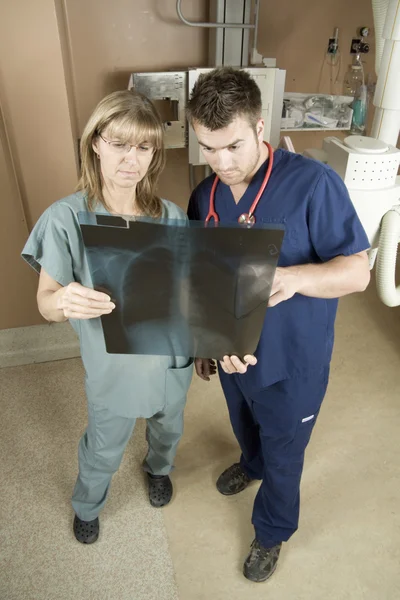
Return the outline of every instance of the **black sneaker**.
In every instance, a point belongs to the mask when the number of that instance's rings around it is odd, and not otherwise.
[[[172,497],[173,493],[173,488],[171,480],[168,475],[164,476],[153,476],[147,473],[148,486],[149,490],[149,499],[152,506],[157,508],[165,506],[169,503]]]
[[[80,542],[84,544],[91,544],[97,541],[99,534],[99,518],[89,521],[84,521],[80,519],[76,514],[75,516],[73,526],[73,531],[76,539]]]
[[[246,578],[254,582],[263,582],[272,576],[276,568],[282,544],[280,543],[271,548],[264,548],[256,538],[252,543],[250,552],[243,566],[243,573]]]
[[[239,463],[235,463],[223,472],[218,479],[216,483],[216,486],[219,492],[224,495],[234,495],[244,490],[252,480],[244,471]]]

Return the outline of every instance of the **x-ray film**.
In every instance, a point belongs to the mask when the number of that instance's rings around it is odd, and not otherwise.
[[[284,233],[283,227],[257,223],[251,228],[237,224],[217,224],[192,221],[140,218],[131,219],[112,215],[81,212],[79,219],[94,288],[108,293],[117,306],[112,313],[101,317],[107,353],[194,356],[220,359],[226,354],[242,356],[255,352],[261,333]]]

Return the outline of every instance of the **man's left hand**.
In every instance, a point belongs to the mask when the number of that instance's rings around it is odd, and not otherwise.
[[[297,293],[309,297],[325,299],[338,298],[351,293],[365,291],[370,279],[369,263],[367,251],[362,252],[347,256],[340,255],[326,262],[315,264],[309,264],[277,268],[275,274],[268,306],[272,307],[291,298]]]
[[[243,361],[239,359],[239,357],[232,355],[233,356],[225,355],[220,363],[222,370],[227,374],[241,373],[242,374],[246,373],[249,366],[253,366],[257,364],[257,358],[252,355],[248,355],[244,356]]]
[[[268,306],[272,307],[291,298],[299,291],[300,285],[300,275],[298,267],[278,267],[276,270],[269,301]]]

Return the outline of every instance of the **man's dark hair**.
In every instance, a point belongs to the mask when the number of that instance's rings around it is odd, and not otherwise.
[[[257,123],[261,116],[262,104],[260,90],[252,77],[245,71],[228,67],[222,67],[200,75],[193,88],[186,110],[187,117],[192,126],[195,121],[212,131],[227,127],[237,116],[247,118],[254,131]]]

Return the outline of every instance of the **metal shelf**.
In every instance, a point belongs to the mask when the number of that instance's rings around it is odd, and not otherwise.
[[[318,131],[349,131],[349,127],[343,128],[335,128],[313,127],[301,127],[299,128],[281,128],[281,133],[284,132],[291,132]]]

